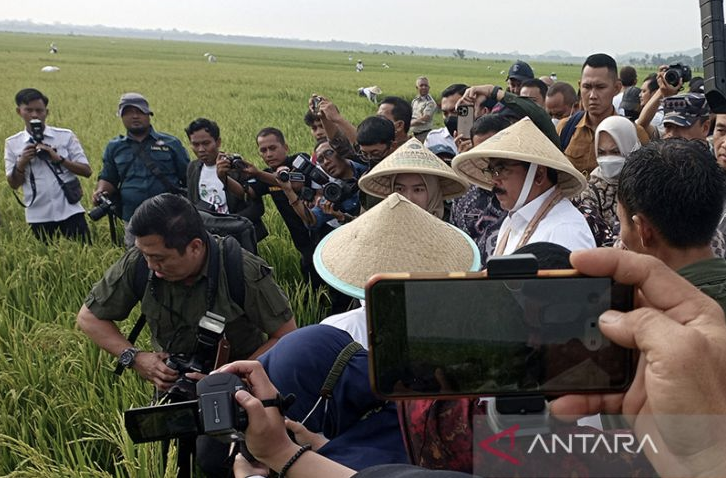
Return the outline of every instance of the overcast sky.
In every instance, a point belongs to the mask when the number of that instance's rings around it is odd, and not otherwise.
[[[686,50],[700,46],[700,14],[696,0],[662,0],[655,2],[644,0],[610,0],[603,2],[588,0],[522,0],[515,2],[484,0],[420,0],[412,1],[378,0],[351,1],[341,0],[72,0],[1,0],[0,5],[0,20],[30,20],[40,23],[65,23],[151,29],[177,29],[200,33],[214,33],[319,40],[335,40],[446,48],[460,48],[486,52],[541,54],[549,50],[565,50],[575,55],[585,55],[599,51],[616,54],[632,51],[663,52]]]

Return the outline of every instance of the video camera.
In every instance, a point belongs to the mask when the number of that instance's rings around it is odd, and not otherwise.
[[[664,80],[673,87],[677,87],[679,83],[679,80],[682,80],[682,84],[689,82],[692,78],[692,74],[691,69],[689,66],[678,63],[673,63],[675,64],[668,65],[668,69],[664,72]]]
[[[120,215],[120,211],[118,210],[116,202],[109,197],[108,193],[104,192],[99,197],[97,202],[97,206],[90,210],[88,214],[93,221],[97,221],[108,214],[112,214],[118,216]]]
[[[195,399],[171,404],[129,409],[124,412],[124,421],[126,429],[134,443],[141,443],[202,435],[208,435],[226,443],[242,441],[249,420],[244,409],[237,404],[234,395],[239,390],[249,390],[243,381],[236,375],[227,373],[217,373],[208,376],[198,382],[195,389]]]

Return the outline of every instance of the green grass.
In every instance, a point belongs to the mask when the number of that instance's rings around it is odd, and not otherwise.
[[[139,40],[9,34],[0,34],[0,64],[4,65],[0,93],[0,134],[7,138],[22,128],[22,120],[15,113],[14,94],[24,87],[36,87],[50,97],[48,124],[71,128],[78,135],[94,170],[92,178],[82,180],[87,208],[106,142],[123,131],[115,112],[120,94],[136,90],[147,96],[155,113],[153,124],[158,130],[172,133],[187,143],[182,129],[194,118],[204,115],[220,123],[224,151],[237,152],[262,166],[255,149],[255,133],[264,126],[276,126],[285,132],[292,151],[311,151],[314,142],[302,120],[309,95],[317,93],[330,97],[354,124],[375,112],[377,107],[355,93],[360,86],[379,85],[384,93],[413,98],[415,77],[427,74],[435,96],[450,83],[482,84],[492,82],[503,84],[508,62],[454,60],[450,58],[353,54],[364,61],[367,69],[357,75],[347,53]],[[157,477],[174,475],[173,470],[163,470],[159,445],[134,446],[123,430],[122,410],[147,404],[152,388],[131,372],[118,379],[112,374],[114,359],[100,350],[75,328],[75,316],[90,287],[123,251],[111,245],[106,220],[91,224],[94,240],[92,248],[62,239],[48,246],[35,241],[25,223],[23,210],[14,200],[8,185],[0,187],[0,245],[0,391],[0,476],[24,477],[95,476]],[[323,312],[319,296],[301,284],[297,253],[273,204],[268,201],[265,219],[271,236],[261,243],[260,254],[274,267],[277,280],[288,295],[300,324],[316,322]],[[533,64],[539,75],[556,70],[560,79],[575,82],[580,72],[577,65]],[[203,53],[210,50],[219,58],[216,64],[206,63]],[[49,41],[59,44],[60,55],[47,54]],[[58,73],[40,73],[45,64],[61,67]],[[149,347],[148,331],[139,340],[140,347]],[[121,329],[127,334],[132,324],[126,320]],[[385,60],[391,69],[379,68]]]

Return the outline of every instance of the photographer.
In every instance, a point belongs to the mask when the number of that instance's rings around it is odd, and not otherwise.
[[[112,197],[119,196],[121,208],[121,217],[127,226],[135,210],[144,200],[164,192],[180,193],[186,185],[186,170],[190,159],[181,143],[176,137],[157,131],[152,127],[150,118],[153,114],[146,99],[140,93],[124,93],[120,99],[117,114],[121,119],[127,133],[111,140],[106,147],[103,157],[103,165],[93,197],[95,203],[99,205],[101,195]],[[134,246],[134,238],[129,232],[127,228],[124,239],[127,248]]]
[[[247,162],[241,157],[228,155],[220,151],[221,142],[220,131],[216,122],[203,118],[196,118],[185,130],[197,159],[189,164],[187,171],[188,198],[197,208],[225,214],[236,214],[248,218],[254,225],[256,238],[258,242],[267,237],[268,232],[262,220],[265,211],[264,204],[260,198],[252,198],[246,191],[247,187],[231,188],[237,185],[246,186],[249,179],[243,171],[247,166]],[[230,182],[230,178],[235,181],[233,186]]]
[[[357,216],[360,210],[360,204],[358,194],[357,181],[365,171],[365,166],[355,162],[340,158],[332,148],[327,140],[320,143],[316,148],[316,155],[319,163],[323,170],[331,179],[329,185],[336,184],[349,190],[349,194],[343,196],[339,202],[321,195],[316,197],[312,208],[307,207],[300,196],[293,189],[291,181],[284,181],[278,176],[277,183],[284,192],[291,206],[309,229],[316,230],[322,229],[326,224],[333,229]],[[289,169],[284,167],[277,171],[284,171]]]
[[[5,146],[5,166],[7,181],[13,190],[23,185],[25,216],[36,238],[44,240],[59,233],[69,238],[76,238],[90,244],[90,236],[84,215],[85,211],[80,202],[82,191],[76,175],[87,177],[91,176],[91,169],[82,147],[73,131],[46,125],[48,98],[36,89],[28,88],[18,92],[15,97],[16,111],[25,124],[24,130],[6,139]],[[70,198],[64,190],[71,184],[76,184],[76,197]]]
[[[244,308],[237,304],[228,284],[226,257],[228,244],[239,247],[233,240],[225,242],[207,233],[195,208],[187,199],[171,194],[162,194],[149,199],[140,205],[131,221],[130,230],[136,237],[136,245],[107,270],[103,278],[93,286],[78,314],[77,321],[81,330],[103,349],[120,359],[120,365],[131,368],[162,391],[168,390],[180,376],[166,364],[170,354],[194,354],[197,344],[197,331],[207,310],[226,319],[224,331],[230,345],[229,356],[230,360],[256,357],[269,348],[283,335],[297,328],[287,298],[273,279],[271,270],[261,258],[241,250],[243,265]],[[139,351],[127,340],[114,322],[126,319],[139,301],[150,326],[154,352]],[[140,261],[145,261],[151,273],[141,296],[137,295],[134,285]],[[221,249],[217,277],[211,277],[211,251]]]

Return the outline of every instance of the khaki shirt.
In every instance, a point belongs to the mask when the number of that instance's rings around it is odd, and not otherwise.
[[[582,117],[580,121],[577,125],[568,145],[564,152],[575,168],[587,177],[591,171],[597,167],[596,154],[594,142],[595,130],[591,125],[589,113],[585,113]],[[640,125],[635,125],[639,142],[643,145],[649,142],[650,138],[647,132]],[[560,136],[570,117],[558,123],[557,128],[557,132]],[[613,108],[610,116],[616,116],[615,108]]]
[[[229,360],[246,359],[267,340],[264,334],[272,334],[293,316],[287,297],[273,279],[271,268],[261,258],[243,251],[243,265],[245,293],[244,312],[229,296],[224,261],[220,256],[220,271],[214,307],[210,311],[227,318],[225,332],[231,347]],[[173,353],[193,353],[199,320],[208,308],[207,300],[208,286],[208,259],[200,274],[191,285],[154,278],[151,283],[147,283],[141,306],[141,312],[145,314],[151,331],[152,344],[155,350]],[[128,317],[138,302],[133,286],[137,260],[144,260],[139,250],[134,247],[106,271],[102,279],[94,285],[84,303],[97,318],[104,320],[122,321]]]
[[[428,122],[415,126],[411,126],[410,130],[412,133],[416,133],[428,131],[432,129],[434,120],[434,116],[437,106],[436,101],[429,95],[424,96],[418,96],[412,100],[412,119],[416,119],[427,115],[431,118]]]

